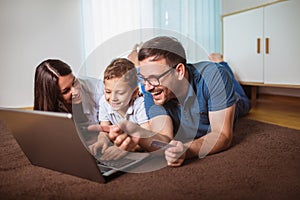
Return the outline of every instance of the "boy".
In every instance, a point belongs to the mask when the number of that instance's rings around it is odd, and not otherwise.
[[[138,124],[142,127],[148,129],[148,118],[144,106],[144,98],[139,95],[137,71],[133,63],[125,58],[117,58],[111,62],[104,72],[104,94],[100,101],[99,119],[101,127],[102,126],[114,125],[123,120],[128,120]],[[97,150],[101,148],[102,155],[101,159],[105,160],[116,159],[120,158],[128,153],[115,145],[109,145],[110,141],[106,132],[100,132],[98,136],[97,142],[90,146],[91,151],[93,155],[97,155]],[[138,144],[136,147],[131,150],[135,150],[138,148]]]

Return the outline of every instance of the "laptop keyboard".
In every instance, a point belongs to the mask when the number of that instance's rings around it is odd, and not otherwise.
[[[114,160],[97,160],[98,164],[100,164],[108,167],[117,168],[121,168],[135,161],[135,160],[127,158],[120,158],[122,159]]]

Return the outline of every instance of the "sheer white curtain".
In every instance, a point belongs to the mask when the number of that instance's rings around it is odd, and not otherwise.
[[[222,52],[222,28],[221,19],[222,7],[221,0],[157,0],[153,0],[154,16],[154,26],[166,29],[169,29],[177,31],[195,41],[201,45],[207,53],[214,52]]]
[[[138,29],[144,28],[148,28],[153,27],[153,13],[152,0],[82,0],[82,12],[84,32],[84,53],[86,58],[96,48],[104,42],[122,33]]]
[[[83,28],[84,54],[85,59],[89,58],[84,65],[84,75],[98,76],[99,66],[106,66],[113,58],[127,55],[135,43],[143,42],[157,35],[167,35],[176,37],[182,42],[187,52],[187,57],[189,62],[195,62],[200,60],[207,59],[207,54],[211,52],[221,52],[222,41],[221,20],[221,0],[81,0]]]

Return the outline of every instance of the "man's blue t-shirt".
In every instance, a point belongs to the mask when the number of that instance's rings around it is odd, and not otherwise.
[[[146,111],[149,118],[152,118],[159,115],[164,115],[168,114],[172,119],[174,132],[174,139],[186,142],[205,135],[210,131],[210,124],[208,114],[208,112],[221,110],[231,106],[236,103],[237,99],[233,86],[232,80],[230,75],[224,66],[210,62],[201,62],[194,64],[189,64],[186,66],[189,76],[189,80],[190,86],[186,96],[183,100],[173,99],[167,102],[162,106],[154,105],[154,103],[151,94],[145,95],[145,101]]]
[[[236,110],[237,110],[236,115],[239,117],[241,117],[245,115],[250,111],[251,107],[251,103],[244,90],[237,80],[236,80],[232,71],[228,64],[228,63],[223,61],[223,62],[218,63],[220,64],[226,68],[230,74],[232,79],[234,89],[239,99],[237,103],[237,107]]]

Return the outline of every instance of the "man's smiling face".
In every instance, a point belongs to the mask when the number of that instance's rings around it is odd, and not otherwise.
[[[152,94],[153,99],[155,104],[160,105],[162,105],[171,99],[175,97],[171,89],[175,85],[176,81],[176,76],[174,76],[174,70],[170,70],[171,67],[167,64],[165,59],[163,58],[156,60],[152,59],[156,56],[152,56],[147,58],[142,61],[140,61],[140,73],[145,79],[152,77],[158,77],[166,72],[167,72],[164,76],[160,77],[159,80],[160,84],[157,86],[150,85],[148,81],[145,82],[145,89]]]

